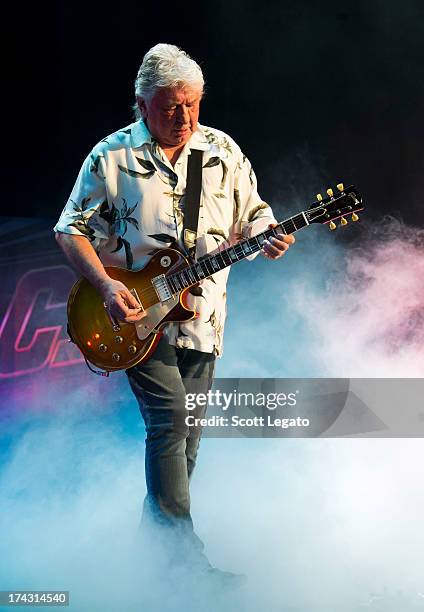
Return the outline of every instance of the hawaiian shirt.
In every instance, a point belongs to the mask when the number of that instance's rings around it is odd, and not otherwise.
[[[171,247],[185,251],[183,240],[184,205],[188,156],[191,148],[203,150],[202,188],[197,233],[196,258],[228,247],[244,237],[249,237],[266,229],[270,223],[276,223],[270,206],[259,197],[255,175],[249,161],[242,153],[239,147],[227,134],[215,129],[199,125],[182,151],[176,163],[173,167],[143,121],[138,121],[105,138],[96,145],[84,162],[69,198],[54,231],[85,236],[90,240],[103,264],[137,270],[143,268],[157,249]],[[228,267],[201,281],[195,295],[189,294],[188,305],[199,313],[199,317],[189,322],[167,324],[165,332],[171,345],[222,355],[223,335],[226,313],[226,287],[229,271]],[[253,259],[257,253],[248,257]]]

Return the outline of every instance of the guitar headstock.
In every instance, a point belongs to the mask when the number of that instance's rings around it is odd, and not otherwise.
[[[337,226],[334,222],[337,219],[341,219],[340,225],[345,226],[348,222],[346,216],[350,215],[351,221],[358,221],[359,217],[356,213],[364,208],[362,202],[362,198],[359,192],[353,185],[346,188],[340,182],[334,192],[331,188],[327,189],[327,197],[323,198],[321,194],[317,194],[317,200],[309,208],[305,213],[309,223],[315,223],[328,224],[331,230],[335,230]]]

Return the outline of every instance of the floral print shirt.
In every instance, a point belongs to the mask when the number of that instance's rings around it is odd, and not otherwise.
[[[276,222],[271,209],[258,195],[255,175],[250,163],[233,139],[221,131],[200,125],[185,146],[173,167],[143,121],[138,121],[105,138],[96,145],[84,162],[68,201],[54,229],[57,232],[86,236],[92,244],[104,265],[116,266],[136,270],[143,268],[157,249],[170,247],[186,251],[182,239],[187,164],[191,148],[203,150],[202,188],[196,246],[196,258],[229,246],[241,238],[249,237],[266,229],[269,224]],[[227,268],[201,281],[199,295],[189,294],[189,305],[199,313],[199,318],[185,323],[168,324],[165,332],[171,345],[222,355],[223,335],[226,313],[226,286],[229,272]]]

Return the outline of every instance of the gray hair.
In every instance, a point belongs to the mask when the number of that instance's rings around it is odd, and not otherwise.
[[[203,93],[204,81],[203,74],[200,67],[188,54],[178,47],[174,45],[159,43],[150,49],[145,55],[139,69],[135,83],[135,95],[146,100],[150,100],[158,88],[165,87],[175,87],[180,85],[199,86]],[[141,114],[137,101],[132,107],[135,115],[135,119],[141,119]]]

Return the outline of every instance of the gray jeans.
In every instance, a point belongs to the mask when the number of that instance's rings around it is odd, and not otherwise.
[[[146,363],[127,370],[130,385],[137,399],[145,423],[147,436],[146,440],[145,469],[147,493],[144,503],[142,521],[152,521],[156,524],[171,527],[173,532],[181,530],[201,548],[202,544],[194,534],[190,510],[189,482],[195,466],[202,428],[185,425],[185,419],[189,413],[199,418],[204,416],[207,407],[199,407],[188,412],[185,405],[185,393],[206,393],[212,387],[215,361],[215,355],[191,349],[177,348],[169,344],[166,338],[162,336],[153,355]]]

